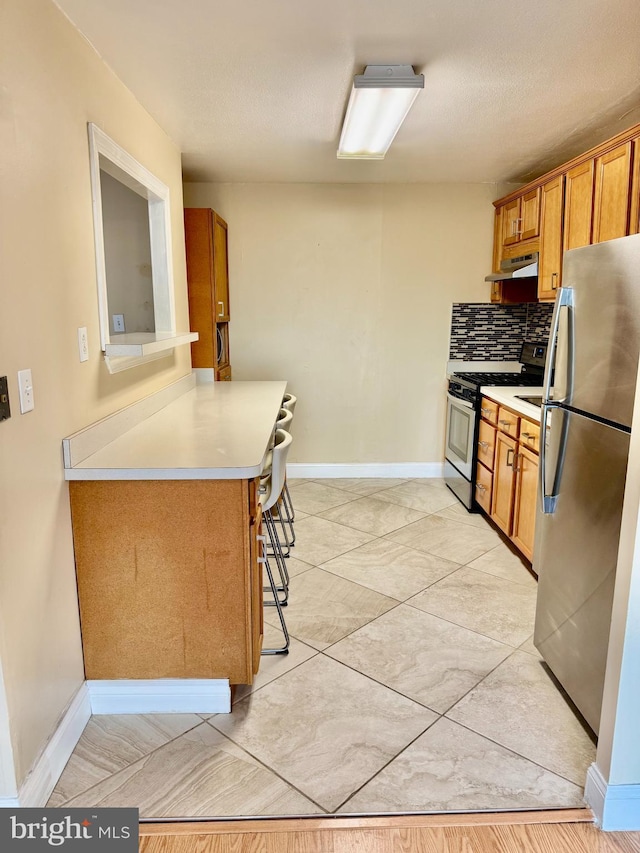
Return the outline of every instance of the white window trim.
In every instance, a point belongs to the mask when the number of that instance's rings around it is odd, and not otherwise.
[[[171,244],[170,191],[168,187],[93,123],[88,123],[92,198],[101,347],[110,371],[115,372],[171,353],[175,346],[182,345],[198,339],[198,333],[176,332],[172,249]],[[155,326],[155,333],[134,334],[128,342],[129,335],[118,335],[111,341],[108,305],[100,173],[102,169],[148,201]]]

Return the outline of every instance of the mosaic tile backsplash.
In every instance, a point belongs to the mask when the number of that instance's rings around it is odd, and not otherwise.
[[[486,303],[453,303],[450,351],[449,359],[453,360],[476,361],[518,361],[521,345],[524,340],[540,342],[546,341],[549,334],[554,303],[527,303],[512,305],[502,305]]]

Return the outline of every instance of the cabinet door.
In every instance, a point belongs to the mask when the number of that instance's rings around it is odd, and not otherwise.
[[[190,329],[199,333],[199,340],[191,344],[192,364],[193,368],[210,368],[215,366],[216,328],[212,307],[214,294],[213,235],[213,212],[206,208],[186,208],[184,212],[186,260],[188,291]]]
[[[493,486],[491,518],[507,535],[511,534],[512,515],[514,496],[515,475],[514,468],[514,461],[517,448],[517,441],[509,436],[498,431],[496,438],[496,450]]]
[[[521,205],[521,199],[517,198],[509,202],[502,206],[502,245],[507,246],[519,242],[520,238],[519,230]]]
[[[215,294],[215,304],[214,309],[216,322],[226,322],[230,320],[229,305],[228,249],[227,242],[227,223],[214,212],[213,233],[214,284]]]
[[[629,234],[640,233],[640,138],[637,138],[632,141],[632,146],[633,156],[631,197],[630,210],[630,219]]]
[[[498,429],[514,438],[518,438],[520,416],[501,406],[500,405],[498,413]]]
[[[533,555],[533,551],[538,483],[538,471],[539,463],[538,456],[521,444],[518,449],[516,468],[516,479],[512,538],[514,543],[530,561]]]
[[[539,236],[540,229],[539,227],[540,221],[540,201],[541,193],[539,187],[523,195],[521,201],[520,222],[519,224],[520,240],[525,240]]]
[[[258,673],[263,642],[263,579],[262,564],[263,555],[262,551],[263,543],[258,537],[261,533],[262,510],[258,504],[258,517],[251,523],[250,534],[251,588],[251,640],[253,673]]]
[[[573,168],[566,173],[565,184],[564,229],[564,251],[591,244],[592,230],[594,179],[594,161],[590,160]]]
[[[481,464],[478,463],[476,471],[476,490],[475,497],[478,504],[487,514],[490,514],[491,508],[492,483],[493,477],[492,473]]]
[[[530,450],[538,454],[539,450],[540,428],[539,424],[529,421],[525,419],[521,419],[520,425],[519,442],[529,450]]]
[[[479,423],[478,436],[478,445],[477,458],[488,470],[493,471],[494,465],[495,444],[496,428],[482,419]]]
[[[628,142],[595,159],[595,188],[592,243],[601,242],[625,236],[628,232],[631,172],[631,142]]]
[[[559,176],[545,184],[541,189],[541,210],[540,245],[538,288],[538,298],[542,300],[549,299],[554,299],[561,280],[562,256],[563,252],[562,245],[563,208],[564,202],[564,176]]]
[[[502,259],[502,207],[495,208],[494,229],[493,257],[492,268],[492,272],[499,272]]]

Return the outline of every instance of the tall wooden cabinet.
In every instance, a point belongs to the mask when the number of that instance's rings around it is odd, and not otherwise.
[[[228,262],[228,225],[214,210],[206,208],[186,208],[184,213],[190,329],[199,333],[199,341],[192,343],[192,364],[194,368],[212,368],[216,380],[231,380],[231,373],[229,346],[229,322],[230,318]]]

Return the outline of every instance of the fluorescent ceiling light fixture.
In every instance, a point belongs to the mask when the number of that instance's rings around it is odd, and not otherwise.
[[[341,159],[383,159],[418,94],[424,87],[424,74],[416,75],[411,65],[370,65],[365,68],[364,74],[355,76],[338,148],[337,157]]]

